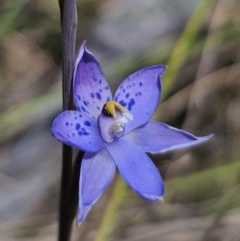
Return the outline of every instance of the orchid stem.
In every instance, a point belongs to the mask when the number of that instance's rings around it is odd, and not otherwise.
[[[63,110],[67,110],[71,109],[72,102],[71,98],[72,94],[71,90],[75,55],[75,46],[77,26],[77,17],[76,4],[75,0],[59,0],[60,12],[61,16],[62,36],[62,86],[63,106]],[[59,218],[59,222],[58,241],[69,241],[71,234],[72,219],[69,214],[70,204],[70,194],[69,192],[71,184],[72,176],[72,148],[66,145],[63,145],[62,158],[61,184],[60,197]]]

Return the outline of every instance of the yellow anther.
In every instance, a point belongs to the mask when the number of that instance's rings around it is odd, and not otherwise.
[[[117,118],[116,109],[123,113],[126,112],[128,112],[128,110],[122,106],[122,105],[115,101],[111,101],[107,102],[104,106],[103,110],[104,114],[109,115],[110,115],[114,118]]]

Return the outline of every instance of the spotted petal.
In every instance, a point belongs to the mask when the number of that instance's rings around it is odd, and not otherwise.
[[[167,125],[163,123],[157,122],[149,122],[144,126],[140,128],[135,129],[130,133],[125,136],[125,138],[132,142],[137,146],[141,148],[144,152],[155,153],[164,153],[169,151],[181,149],[194,146],[206,141],[210,139],[214,135],[210,135],[202,137],[197,137],[187,132]]]
[[[57,140],[63,143],[85,151],[95,152],[99,150],[104,147],[104,144],[99,131],[99,128],[96,122],[84,114],[77,111],[65,111],[58,115],[55,119],[52,126],[52,133]]]
[[[74,81],[73,85],[74,97],[75,103],[79,111],[84,113],[96,121],[100,113],[104,104],[108,101],[112,100],[112,95],[105,77],[100,66],[100,65],[96,59],[93,54],[86,49],[86,43],[84,42],[81,47],[79,53],[76,63],[74,73]]]
[[[158,170],[149,157],[143,152],[137,148],[129,142],[121,138],[111,143],[106,145],[109,152],[114,160],[116,164],[118,169],[122,176],[131,188],[141,196],[146,199],[150,201],[156,201],[162,198],[164,191],[164,186],[163,181],[160,175]]]
[[[90,210],[92,205],[96,202],[112,181],[114,177],[116,168],[115,164],[112,158],[109,154],[106,148],[103,148],[100,152],[96,153],[85,153],[82,161],[80,178],[80,182],[79,184],[80,188],[79,195],[79,203],[80,211],[77,218],[77,223],[79,224],[84,221],[86,216]]]
[[[160,100],[161,90],[161,82],[160,80],[166,70],[166,66],[160,65],[148,67],[136,72],[131,75],[126,79],[124,81],[119,87],[115,95],[114,100],[118,102],[129,110],[133,116],[133,121],[129,122],[126,128],[126,133],[139,126],[148,122],[154,113],[159,104]]]

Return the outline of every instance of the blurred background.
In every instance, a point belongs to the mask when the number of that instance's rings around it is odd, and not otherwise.
[[[124,0],[78,0],[78,25],[77,50],[85,38],[89,48],[99,60],[113,90],[131,73],[143,67],[158,64],[168,64],[168,70],[163,80],[163,89],[169,93],[154,118],[199,136],[215,133],[214,138],[206,144],[194,148],[165,155],[152,156],[166,183],[166,191],[164,203],[148,203],[126,188],[119,195],[120,200],[116,209],[111,209],[112,197],[114,183],[96,204],[80,228],[73,227],[72,240],[97,240],[107,229],[108,237],[104,240],[131,241],[160,241],[168,240],[175,241],[240,240],[239,226],[240,222],[240,94],[240,0]],[[44,241],[56,240],[61,159],[61,145],[50,134],[52,120],[61,110],[61,35],[59,9],[57,0],[1,0],[0,5],[0,186],[0,240],[12,241],[17,240],[25,241],[29,240]],[[110,210],[113,219],[108,225],[106,215],[106,210]]]

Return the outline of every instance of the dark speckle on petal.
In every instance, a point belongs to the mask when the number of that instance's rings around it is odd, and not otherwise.
[[[80,131],[77,133],[81,136],[83,133]]]
[[[94,93],[91,93],[91,97],[94,98]]]
[[[80,113],[79,117],[81,118],[82,116]]]
[[[100,94],[102,91],[100,88],[99,90]]]
[[[90,122],[86,120],[85,122],[84,120],[84,125],[87,126],[91,126],[91,123]]]
[[[102,79],[99,79],[99,83],[101,84],[102,83]]]
[[[68,124],[70,123],[66,122],[66,126],[70,125]]]
[[[142,86],[143,85],[141,81],[139,84],[139,86]]]
[[[80,101],[81,99],[80,95],[77,95],[78,100]]]
[[[107,90],[110,88],[107,86],[104,88]]]
[[[82,105],[81,107],[82,111],[86,112],[86,110]]]
[[[125,107],[127,103],[126,103],[122,100],[118,102],[120,103],[120,104]]]
[[[81,124],[77,123],[75,128],[77,129],[75,130],[79,130],[81,126],[79,125]]]
[[[96,94],[96,96],[100,101],[101,99],[101,95],[98,91]]]
[[[84,100],[83,102],[86,107],[88,104],[85,100]]]
[[[125,96],[127,99],[129,97],[129,93],[128,92]]]
[[[132,98],[128,104],[128,109],[130,112],[132,107],[135,103],[135,100],[133,99]]]
[[[77,120],[79,118],[77,116],[73,119]]]

